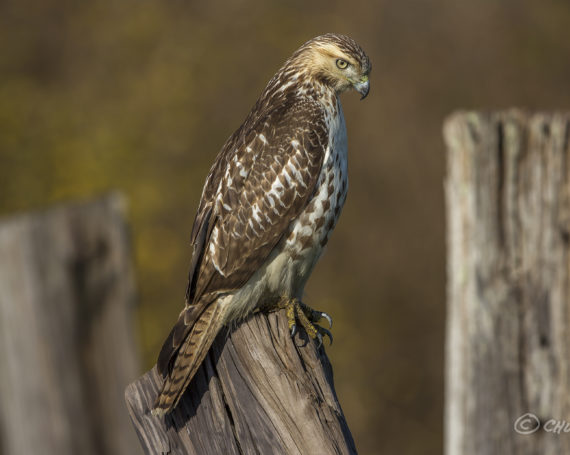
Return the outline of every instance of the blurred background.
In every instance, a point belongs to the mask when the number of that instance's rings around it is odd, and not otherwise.
[[[335,343],[326,350],[333,363],[337,392],[361,454],[392,453],[442,453],[443,405],[443,352],[445,317],[445,220],[443,198],[445,158],[441,129],[443,119],[455,109],[502,109],[516,106],[536,110],[564,109],[570,105],[570,3],[562,0],[518,1],[409,0],[405,1],[263,1],[77,2],[58,0],[28,1],[0,2],[0,216],[38,208],[58,202],[85,198],[116,188],[128,195],[139,298],[137,329],[145,370],[153,365],[161,345],[182,306],[191,252],[189,236],[203,181],[214,158],[228,136],[239,126],[267,82],[293,50],[314,36],[331,31],[352,35],[372,60],[371,93],[363,103],[355,92],[343,95],[350,150],[350,189],[346,207],[326,252],[308,284],[306,302],[333,316]]]

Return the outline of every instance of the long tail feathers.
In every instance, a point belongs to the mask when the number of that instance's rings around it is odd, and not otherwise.
[[[216,336],[222,328],[226,306],[215,301],[206,308],[195,323],[177,353],[171,372],[166,376],[163,387],[154,404],[152,412],[153,415],[161,416],[172,411],[179,401],[187,387],[203,361]]]

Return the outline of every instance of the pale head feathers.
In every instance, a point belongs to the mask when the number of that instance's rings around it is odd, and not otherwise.
[[[367,81],[371,68],[370,60],[360,46],[351,38],[344,35],[329,33],[312,39],[299,48],[286,63],[284,68],[294,68],[308,77],[331,87],[337,92],[341,92],[362,81]]]
[[[368,76],[371,70],[370,60],[360,46],[351,38],[344,35],[329,33],[312,39],[297,49],[270,81],[261,96],[254,110],[261,111],[267,106],[282,103],[283,99],[300,94],[319,97],[328,92],[333,96],[352,87],[359,91],[364,97],[368,90]]]

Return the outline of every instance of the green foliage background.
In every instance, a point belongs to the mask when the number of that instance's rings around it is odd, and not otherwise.
[[[457,108],[497,109],[518,106],[534,109],[563,109],[570,105],[570,3],[561,0],[489,1],[428,0],[388,1],[223,1],[202,2],[25,0],[0,3],[0,214],[5,215],[119,188],[128,195],[140,300],[137,324],[145,367],[150,367],[182,304],[190,255],[189,235],[202,184],[210,164],[227,137],[238,127],[267,81],[294,49],[312,37],[332,30],[351,35],[369,52],[373,65],[370,96],[362,103],[355,94],[343,95],[350,147],[350,193],[343,215],[325,255],[309,283],[306,302],[333,315],[335,344],[327,349],[335,368],[337,390],[361,453],[442,453],[443,359],[445,300],[445,262],[443,190],[445,159],[440,127],[445,116]]]

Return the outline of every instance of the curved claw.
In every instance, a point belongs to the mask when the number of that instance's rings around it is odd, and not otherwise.
[[[295,324],[293,324],[290,330],[291,337],[293,338],[295,335],[297,331],[297,325]]]
[[[320,316],[328,321],[329,325],[329,328],[332,329],[333,322],[331,316],[324,312],[321,312]],[[332,340],[331,343],[332,345]]]
[[[319,349],[323,344],[323,335],[328,337],[330,342],[329,346],[330,345],[332,345],[333,341],[333,337],[331,332],[329,330],[319,326],[318,331],[316,337],[318,340],[317,349]]]

